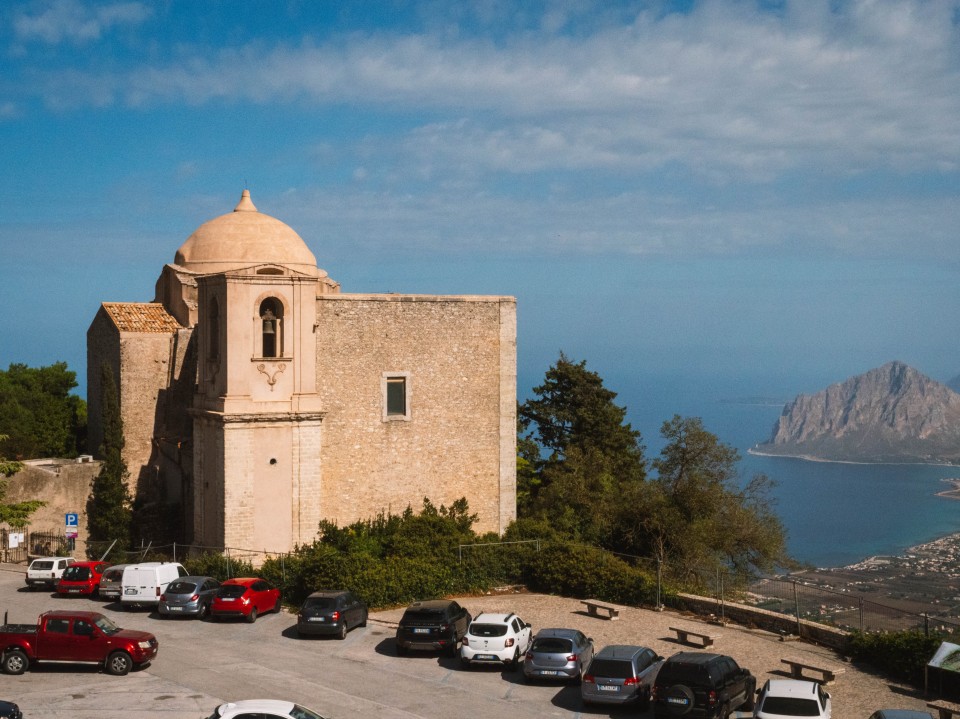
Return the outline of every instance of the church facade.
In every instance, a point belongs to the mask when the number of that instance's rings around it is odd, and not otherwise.
[[[420,506],[425,497],[438,506],[466,496],[478,531],[502,532],[516,514],[516,301],[503,296],[444,296],[347,293],[321,269],[303,239],[285,223],[257,211],[246,189],[234,211],[200,225],[161,272],[152,303],[102,303],[88,331],[88,405],[90,447],[101,444],[101,367],[110,366],[118,388],[131,490],[140,506],[152,507],[179,523],[181,539],[205,547],[281,552],[315,539],[321,519],[343,524]]]

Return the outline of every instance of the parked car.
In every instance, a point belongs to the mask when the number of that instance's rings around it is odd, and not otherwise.
[[[870,715],[869,719],[933,719],[932,715],[924,711],[897,709],[882,709],[876,711]]]
[[[93,596],[98,594],[102,574],[108,567],[108,563],[97,561],[76,562],[65,569],[56,587],[57,594],[65,596]]]
[[[208,615],[214,598],[220,586],[220,582],[214,578],[207,576],[184,576],[170,582],[160,597],[158,605],[158,612],[161,617],[176,616],[190,616],[202,618]]]
[[[39,588],[51,590],[55,588],[66,568],[77,561],[72,557],[43,557],[32,560],[26,571],[25,581],[28,588],[33,589]]]
[[[157,655],[158,643],[153,633],[132,630],[123,630],[101,613],[86,611],[50,611],[41,614],[36,625],[5,625],[0,628],[0,644],[3,648],[0,666],[5,673],[19,675],[38,662],[78,663],[99,664],[110,674],[126,675],[132,667],[147,664]]]
[[[298,613],[296,627],[298,635],[316,635],[331,634],[342,640],[346,638],[348,631],[355,627],[363,627],[367,625],[368,611],[367,606],[348,590],[322,590],[311,593],[305,600]]]
[[[130,565],[124,564],[119,564],[108,567],[104,572],[100,580],[100,586],[98,594],[101,599],[119,600],[122,593],[122,579],[124,569]]]
[[[17,704],[6,701],[0,701],[0,719],[22,719],[23,716]]]
[[[246,700],[236,702],[226,703],[217,707],[208,719],[324,719],[321,715],[294,703],[276,700]]]
[[[753,716],[759,719],[778,719],[782,717],[815,717],[821,719],[830,719],[832,709],[830,696],[819,683],[813,681],[786,679],[767,680],[759,692]]]
[[[562,628],[541,629],[533,639],[530,649],[526,652],[523,669],[524,677],[527,681],[536,679],[569,680],[579,683],[594,656],[593,640],[578,630]]]
[[[664,659],[648,647],[627,645],[608,645],[596,654],[590,663],[581,683],[581,698],[585,704],[610,704],[621,705],[638,703],[644,711],[649,705],[653,683]]]
[[[461,663],[465,666],[476,664],[487,664],[506,665],[509,669],[517,670],[523,657],[530,645],[532,637],[531,624],[523,622],[516,614],[482,613],[470,622],[467,633],[463,637],[460,652]]]
[[[279,589],[273,587],[261,578],[234,578],[223,581],[215,595],[211,607],[210,616],[215,621],[221,618],[243,618],[249,623],[254,623],[259,615],[272,611],[277,612],[281,611],[281,594]]]
[[[180,577],[187,576],[188,572],[182,565],[176,562],[148,562],[128,565],[123,569],[122,586],[120,600],[122,608],[156,607],[159,603],[161,596],[171,582]]]
[[[668,658],[660,668],[655,681],[651,699],[655,717],[704,717],[708,719],[725,719],[735,710],[753,711],[755,705],[756,693],[756,678],[746,669],[739,667],[735,661],[728,656],[705,652],[681,652]]]
[[[397,653],[404,656],[410,649],[423,650],[441,650],[455,657],[461,640],[465,635],[471,619],[471,614],[454,600],[430,600],[413,602],[405,611],[398,625],[396,636]]]

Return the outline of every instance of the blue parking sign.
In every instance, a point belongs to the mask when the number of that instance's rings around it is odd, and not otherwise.
[[[65,523],[66,527],[77,527],[79,523],[78,520],[78,513],[65,513]]]

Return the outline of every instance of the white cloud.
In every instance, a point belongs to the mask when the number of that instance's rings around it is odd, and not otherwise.
[[[17,15],[13,21],[13,29],[18,40],[43,42],[52,45],[68,42],[81,45],[98,40],[113,27],[123,25],[137,25],[149,18],[153,11],[145,4],[138,2],[122,2],[100,5],[73,0],[53,0],[41,11],[34,14],[24,13]]]

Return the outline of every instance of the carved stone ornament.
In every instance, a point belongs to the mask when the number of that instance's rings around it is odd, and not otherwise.
[[[286,363],[279,363],[274,367],[276,367],[272,372],[268,371],[266,366],[263,362],[257,365],[258,371],[266,376],[269,387],[272,392],[279,375],[283,373],[286,367]]]

